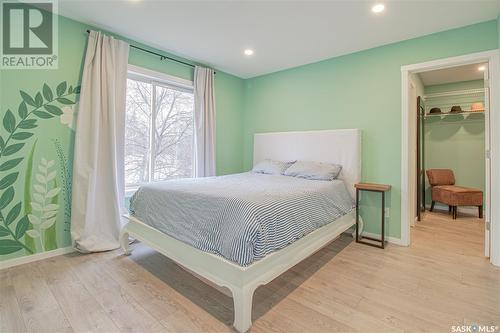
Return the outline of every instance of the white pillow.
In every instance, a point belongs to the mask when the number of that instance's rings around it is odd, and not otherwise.
[[[282,173],[294,163],[295,162],[286,162],[278,161],[267,159],[264,160],[260,162],[259,162],[253,167],[252,172],[256,173],[271,174],[284,174]]]
[[[342,166],[335,164],[307,161],[297,161],[287,169],[283,174],[289,176],[314,180],[332,180],[337,178],[340,173]]]

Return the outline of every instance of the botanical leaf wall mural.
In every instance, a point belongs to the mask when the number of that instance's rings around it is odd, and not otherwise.
[[[37,142],[36,139],[33,144],[27,159],[26,164],[26,168],[23,191],[24,189],[24,215],[28,215],[32,213],[31,202],[31,184],[32,180],[33,160],[35,150]],[[30,237],[27,233],[24,237],[24,242],[26,246],[34,253],[36,249],[34,239]],[[31,223],[28,227],[28,230],[34,229]]]
[[[54,220],[54,223],[49,227],[45,230],[44,235],[43,234],[44,240],[45,250],[48,251],[56,249],[59,247],[57,241],[57,233],[56,224]],[[59,207],[58,203],[59,197],[59,193],[58,193],[51,198],[50,199],[50,203],[58,206]],[[57,188],[57,179],[53,179],[53,188]]]
[[[40,91],[30,94],[22,90],[19,92],[20,101],[16,114],[9,109],[4,112],[2,124],[6,134],[0,136],[0,218],[0,256],[24,250],[27,254],[33,254],[38,250],[43,251],[58,248],[55,224],[57,220],[59,209],[59,193],[62,189],[58,186],[57,173],[58,167],[55,160],[42,158],[34,170],[33,160],[37,147],[36,129],[40,122],[60,118],[58,123],[69,126],[69,113],[73,114],[73,106],[80,87],[69,86],[64,80],[53,89],[47,84],[43,84]],[[64,175],[62,179],[66,201],[68,197],[69,169],[66,161],[64,168]],[[23,188],[22,201],[16,193],[16,189]],[[25,170],[24,179],[19,178],[20,170]],[[62,108],[71,106],[70,111],[63,112]],[[66,214],[71,212],[64,212],[64,220],[68,219]],[[21,187],[17,183],[22,183]]]
[[[62,185],[62,191],[64,206],[64,223],[65,227],[64,231],[70,231],[71,213],[71,204],[72,196],[71,187],[72,175],[70,159],[68,158],[63,149],[61,143],[58,139],[53,140],[54,144],[57,154],[59,162]],[[62,122],[62,115],[61,120]]]
[[[40,248],[44,251],[51,250],[57,248],[54,225],[56,221],[59,207],[57,203],[57,198],[60,191],[60,187],[49,185],[52,183],[56,185],[56,171],[54,170],[55,162],[54,160],[47,161],[44,157],[38,166],[38,171],[35,175],[36,180],[33,186],[34,190],[32,196],[33,201],[31,202],[32,214],[28,215],[29,222],[35,227],[25,232],[32,238],[38,240]]]

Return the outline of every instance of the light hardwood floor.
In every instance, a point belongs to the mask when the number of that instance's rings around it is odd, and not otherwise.
[[[482,255],[483,223],[478,219],[461,217],[454,221],[442,213],[427,213],[423,221],[412,229],[412,246],[407,248],[390,245],[384,250],[354,243],[349,235],[342,237],[272,282],[255,291],[252,332],[451,332],[451,325],[465,324],[500,325],[500,269],[492,266]],[[123,257],[119,251],[88,255],[66,255],[0,271],[0,332],[187,332],[232,332],[232,299],[194,277],[166,258],[140,244],[134,244],[133,256]]]

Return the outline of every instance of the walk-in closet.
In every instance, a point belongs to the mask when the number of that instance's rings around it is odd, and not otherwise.
[[[474,64],[443,69],[416,74],[411,78],[415,96],[416,138],[417,181],[415,197],[417,204],[415,223],[430,216],[452,223],[482,223],[486,190],[487,192],[486,179],[487,166],[485,162],[488,133],[488,91],[485,87],[487,69],[485,64]]]

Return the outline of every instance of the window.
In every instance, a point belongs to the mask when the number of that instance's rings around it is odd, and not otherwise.
[[[133,188],[143,183],[178,178],[193,177],[193,122],[194,100],[192,87],[133,72],[129,72],[127,85],[125,144],[125,184],[127,188]]]

